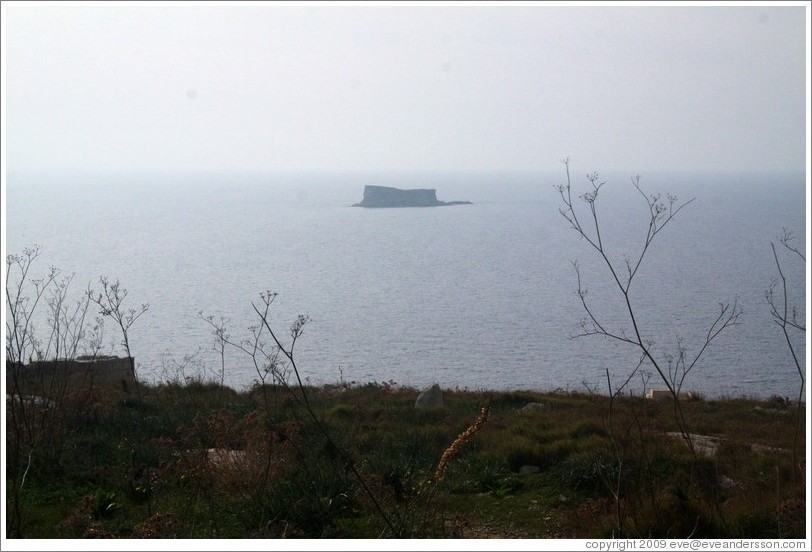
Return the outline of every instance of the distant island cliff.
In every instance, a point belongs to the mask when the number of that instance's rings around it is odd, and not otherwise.
[[[468,201],[456,201],[446,202],[437,200],[435,189],[416,189],[406,190],[390,187],[365,185],[362,201],[353,205],[354,207],[377,208],[406,207],[427,207],[472,204]]]

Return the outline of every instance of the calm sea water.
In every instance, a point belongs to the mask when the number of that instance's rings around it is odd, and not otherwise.
[[[552,185],[564,182],[564,171],[553,174],[112,174],[9,174],[7,182],[7,253],[37,244],[42,247],[38,273],[53,265],[74,276],[75,295],[101,275],[121,279],[134,305],[149,301],[150,309],[131,329],[130,338],[140,377],[155,381],[176,370],[188,355],[185,373],[220,369],[209,327],[198,319],[198,312],[226,317],[232,340],[250,336],[246,327],[258,323],[251,305],[265,289],[279,293],[270,321],[283,336],[297,313],[312,317],[295,351],[303,377],[314,383],[389,381],[419,387],[431,384],[472,389],[605,389],[605,369],[618,379],[635,367],[638,355],[632,347],[595,337],[572,339],[583,317],[571,260],[579,260],[592,308],[617,331],[627,326],[621,298],[595,254],[558,213],[560,199]],[[738,300],[744,311],[739,325],[721,335],[686,380],[685,388],[710,396],[796,396],[800,380],[780,331],[772,321],[763,293],[777,275],[770,247],[783,226],[795,231],[801,249],[805,243],[805,182],[802,174],[643,174],[641,182],[647,191],[677,194],[680,199],[696,198],[651,245],[631,297],[646,337],[655,340],[659,356],[674,354],[680,337],[691,354],[698,348],[721,303]],[[607,174],[599,206],[608,251],[620,262],[639,253],[646,227],[647,208],[625,174]],[[348,206],[360,200],[365,184],[436,188],[440,200],[471,200],[473,205],[442,208],[367,210]],[[248,359],[232,350],[226,353],[226,383],[239,388],[258,378]],[[805,312],[805,266],[788,255],[783,264],[790,286],[790,300]],[[576,190],[586,191],[585,171],[572,170]],[[108,324],[109,351],[120,339]],[[634,379],[634,390],[642,391],[642,379]],[[653,376],[648,387],[662,387]],[[797,342],[805,359],[803,339]]]

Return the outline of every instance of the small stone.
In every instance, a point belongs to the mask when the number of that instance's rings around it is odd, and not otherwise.
[[[536,402],[532,402],[527,404],[519,410],[525,412],[538,411],[547,409],[545,403]]]
[[[730,490],[739,487],[739,483],[727,476],[723,475],[719,479],[719,483],[720,487],[724,490]]]
[[[541,470],[540,467],[532,465],[524,465],[519,469],[519,473],[522,474],[531,474],[540,473]]]
[[[330,394],[339,394],[343,393],[347,391],[346,385],[340,384],[325,384],[321,387],[324,391]]]

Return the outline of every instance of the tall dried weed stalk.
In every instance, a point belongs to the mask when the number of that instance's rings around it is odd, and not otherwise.
[[[459,435],[443,453],[435,473],[435,483],[441,482],[445,474],[448,464],[458,453],[461,448],[476,434],[481,431],[489,415],[490,401],[481,410],[480,414],[472,425]]]

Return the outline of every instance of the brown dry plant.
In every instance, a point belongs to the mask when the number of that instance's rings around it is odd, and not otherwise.
[[[490,400],[481,410],[480,414],[472,425],[459,435],[443,453],[435,473],[435,483],[441,482],[445,474],[448,463],[456,456],[461,448],[476,434],[481,431],[488,417],[490,405]]]

